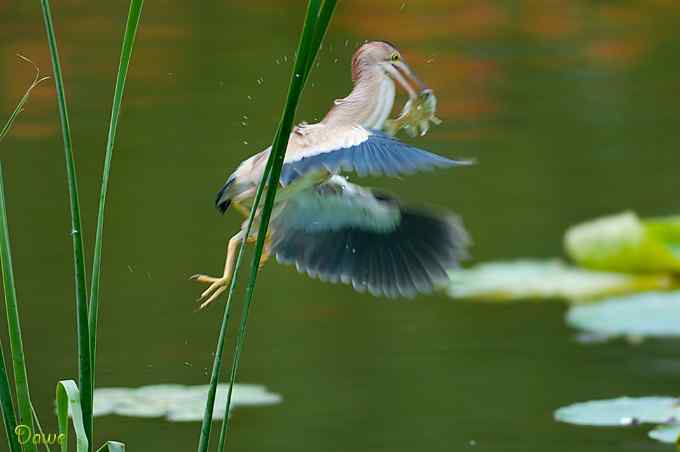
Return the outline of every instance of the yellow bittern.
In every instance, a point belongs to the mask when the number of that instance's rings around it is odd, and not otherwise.
[[[395,100],[395,81],[407,92],[411,103],[417,101],[421,93],[430,92],[404,61],[394,46],[381,40],[363,44],[352,59],[353,91],[346,97],[337,101],[320,123],[296,125],[290,136],[262,262],[273,254],[280,263],[294,264],[298,271],[325,281],[349,283],[356,291],[367,291],[376,296],[408,297],[431,292],[436,285],[447,279],[447,270],[455,267],[465,255],[469,240],[459,220],[453,215],[405,207],[395,199],[348,182],[340,173],[344,171],[356,172],[359,176],[373,175],[397,176],[435,168],[463,165],[470,162],[450,159],[409,146],[382,132]],[[242,162],[217,194],[216,207],[224,213],[231,204],[246,216],[264,170],[271,147]],[[220,278],[194,274],[193,279],[210,285],[199,297],[202,308],[214,301],[227,287],[232,276],[237,248],[242,240],[253,241],[254,237],[244,237],[245,222],[241,231],[229,240],[224,271]]]

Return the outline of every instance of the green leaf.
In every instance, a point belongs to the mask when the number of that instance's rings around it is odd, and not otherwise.
[[[127,20],[125,27],[119,65],[114,92],[113,103],[107,141],[103,172],[100,192],[93,262],[91,287],[90,294],[91,298],[89,308],[89,334],[92,374],[92,387],[94,388],[96,349],[96,340],[101,272],[101,266],[103,239],[103,231],[106,202],[113,152],[127,74],[141,15],[144,0],[131,0]]]
[[[680,337],[680,291],[672,292],[653,292],[608,299],[596,304],[571,307],[567,314],[567,323],[575,328],[604,337],[616,337],[623,336],[635,339],[647,337]]]
[[[507,301],[531,299],[566,299],[572,301],[586,301],[602,297],[638,291],[670,287],[672,279],[666,276],[641,276],[585,270],[567,265],[559,260],[516,260],[518,261],[484,263],[468,269],[450,271],[449,295],[455,298],[468,298],[489,301]]]
[[[58,383],[56,391],[57,411],[59,433],[64,435],[61,444],[61,452],[68,452],[68,423],[70,414],[76,437],[76,452],[87,452],[89,445],[88,437],[86,432],[82,408],[80,392],[75,381],[71,380],[63,380]]]
[[[565,246],[567,254],[578,264],[587,268],[612,271],[629,272],[680,272],[680,216],[642,221],[634,212],[625,212],[620,214],[605,217],[571,227],[565,235]]]
[[[54,75],[58,108],[63,140],[69,196],[69,202],[71,217],[71,232],[73,248],[77,335],[79,366],[78,380],[82,398],[81,403],[84,426],[87,437],[91,438],[92,428],[92,375],[86,287],[85,262],[83,246],[79,196],[75,162],[71,137],[70,124],[63,80],[49,0],[41,0],[41,4]]]

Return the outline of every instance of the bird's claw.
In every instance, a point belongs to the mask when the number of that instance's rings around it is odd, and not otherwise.
[[[201,283],[210,284],[210,285],[200,296],[197,300],[200,304],[198,310],[202,310],[214,301],[227,289],[228,279],[224,277],[220,277],[218,278],[200,274],[195,274],[190,279]]]

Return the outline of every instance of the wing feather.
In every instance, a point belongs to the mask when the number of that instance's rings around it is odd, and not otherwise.
[[[430,170],[439,167],[450,167],[470,164],[470,161],[453,160],[413,147],[379,131],[365,129],[359,125],[347,126],[334,126],[321,123],[310,125],[300,125],[291,135],[288,150],[281,173],[281,183],[286,186],[307,172],[318,169],[325,169],[333,173],[344,171],[352,171],[362,176],[370,175],[377,176],[395,176]]]
[[[326,182],[294,195],[279,209],[272,220],[272,251],[280,263],[295,264],[298,271],[325,281],[351,284],[355,290],[388,297],[412,297],[419,293],[428,293],[448,278],[447,271],[457,266],[464,257],[469,243],[467,235],[457,219],[422,210],[416,210],[402,207],[392,199],[376,196],[371,192],[348,182],[338,176],[333,176]]]

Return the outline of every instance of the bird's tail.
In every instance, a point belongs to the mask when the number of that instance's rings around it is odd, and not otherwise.
[[[232,175],[221,188],[216,195],[215,206],[220,212],[220,213],[224,214],[231,204],[233,195],[234,195],[233,191],[235,183],[235,177],[236,176]]]

